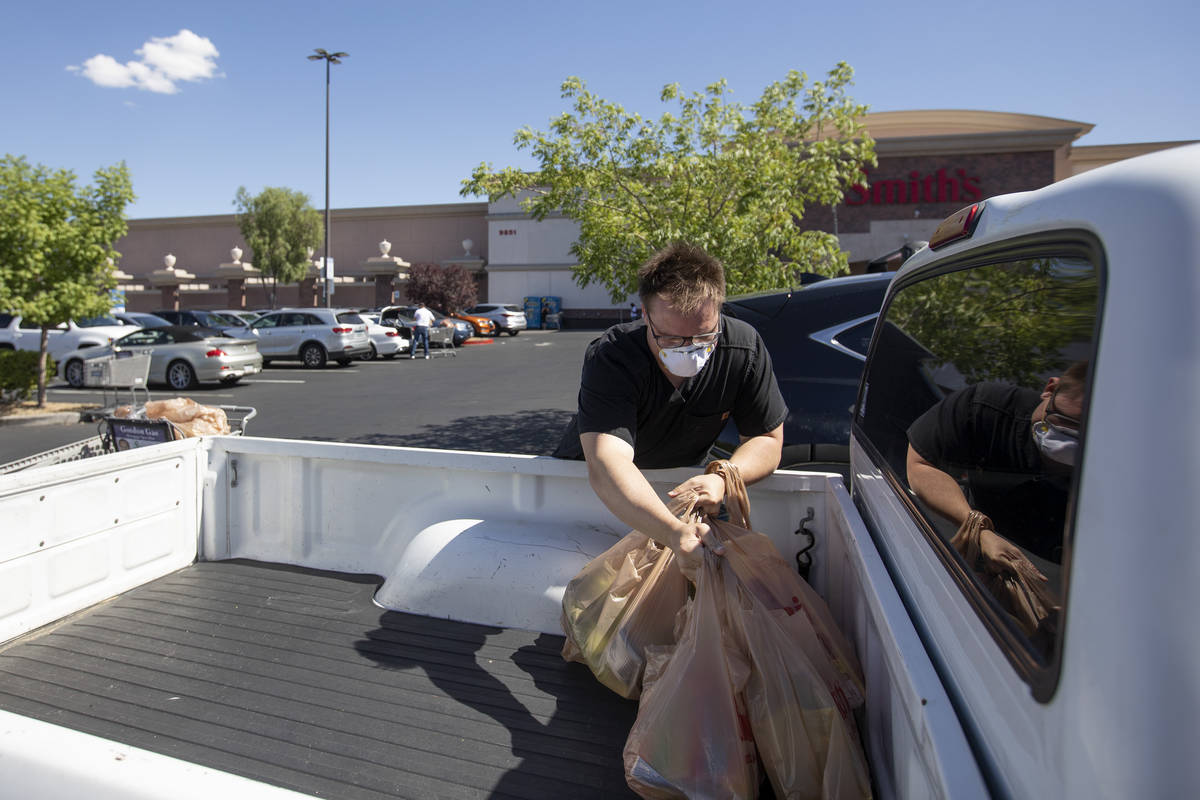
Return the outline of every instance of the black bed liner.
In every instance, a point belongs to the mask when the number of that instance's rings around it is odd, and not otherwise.
[[[584,667],[561,661],[562,637],[436,619],[382,610],[371,602],[379,578],[243,561],[200,562],[90,609],[61,624],[28,634],[0,649],[0,708],[102,737],[309,794],[334,798],[603,798],[632,796],[624,781],[620,752],[636,713],[636,703],[619,698],[599,684]]]

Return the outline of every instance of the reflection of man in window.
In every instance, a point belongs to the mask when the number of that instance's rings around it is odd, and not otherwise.
[[[1010,541],[1052,564],[1060,564],[1068,492],[1083,405],[1087,362],[1078,362],[1060,376],[1048,379],[1043,392],[1002,383],[978,383],[948,395],[919,417],[908,429],[907,475],[911,488],[926,505],[961,526],[973,509],[991,518],[994,530],[985,530],[981,537],[982,557],[996,566],[1026,558]]]

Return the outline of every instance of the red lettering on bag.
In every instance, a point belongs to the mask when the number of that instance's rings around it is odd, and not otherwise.
[[[740,739],[741,738],[748,741],[753,739],[752,728],[748,716],[742,713],[737,713],[739,732]]]

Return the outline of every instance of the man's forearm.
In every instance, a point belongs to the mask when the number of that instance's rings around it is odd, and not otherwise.
[[[934,510],[960,526],[970,513],[971,508],[954,478],[923,459],[910,445],[907,460],[907,475],[910,486],[920,499]]]
[[[680,522],[669,510],[638,468],[619,454],[608,452],[608,448],[585,447],[590,486],[607,508],[626,525],[647,535],[660,543],[675,548],[678,543]]]
[[[729,460],[739,468],[743,479],[748,486],[770,475],[779,467],[782,451],[782,425],[774,430],[764,434],[744,439]]]

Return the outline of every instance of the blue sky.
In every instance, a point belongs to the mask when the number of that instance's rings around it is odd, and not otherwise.
[[[512,146],[512,132],[527,124],[540,129],[566,107],[558,88],[569,74],[584,77],[592,91],[650,117],[662,113],[657,91],[670,81],[694,91],[723,76],[744,104],[793,67],[816,77],[844,59],[857,71],[852,96],[877,111],[934,108],[964,108],[1037,114],[1094,123],[1082,145],[1200,138],[1200,108],[1194,83],[1200,67],[1195,38],[1200,6],[1188,0],[1149,0],[1134,5],[1104,1],[950,3],[672,2],[609,0],[587,6],[558,2],[307,2],[23,2],[6,6],[0,38],[9,75],[0,92],[5,114],[0,150],[89,177],[96,168],[124,160],[131,169],[138,200],[128,210],[132,218],[230,213],[237,187],[285,186],[305,191],[318,209],[324,205],[324,65],[304,59],[316,47],[350,52],[344,64],[333,67],[332,207],[459,202],[459,183],[479,161],[530,167],[531,162]]]

